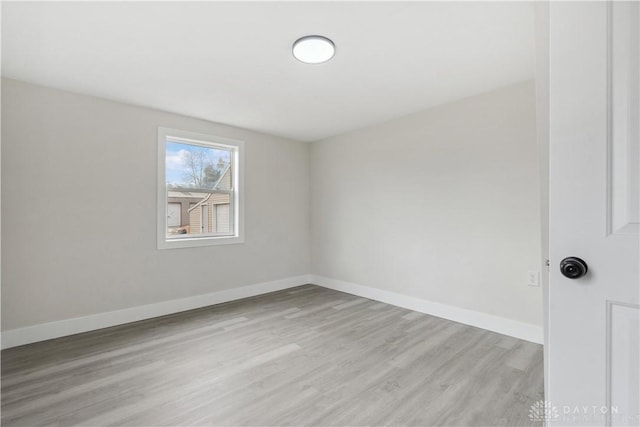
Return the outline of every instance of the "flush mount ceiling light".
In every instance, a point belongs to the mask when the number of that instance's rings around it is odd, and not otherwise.
[[[301,62],[311,64],[318,64],[323,63],[331,59],[335,53],[335,45],[331,40],[325,37],[316,35],[312,35],[299,38],[293,45],[293,56]]]

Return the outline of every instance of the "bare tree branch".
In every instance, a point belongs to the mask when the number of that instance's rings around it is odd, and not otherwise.
[[[185,180],[189,181],[193,186],[199,188],[203,187],[205,175],[205,169],[211,162],[207,158],[205,151],[185,151],[185,163],[187,170],[184,176]]]

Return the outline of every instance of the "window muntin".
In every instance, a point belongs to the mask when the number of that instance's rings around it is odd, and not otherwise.
[[[241,230],[241,162],[243,145],[241,141],[164,128],[159,128],[158,137],[158,163],[159,167],[158,182],[158,248],[199,246],[226,243],[242,243]]]

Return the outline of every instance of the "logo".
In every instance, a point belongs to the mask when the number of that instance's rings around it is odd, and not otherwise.
[[[530,420],[535,421],[550,421],[555,420],[560,417],[558,409],[551,402],[545,401],[538,401],[530,407],[529,411],[529,415]]]

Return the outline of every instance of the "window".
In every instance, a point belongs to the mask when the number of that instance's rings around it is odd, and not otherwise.
[[[242,177],[243,155],[243,142],[214,136],[159,127],[158,135],[158,248],[162,249],[237,243],[242,243],[243,215],[243,181]]]

